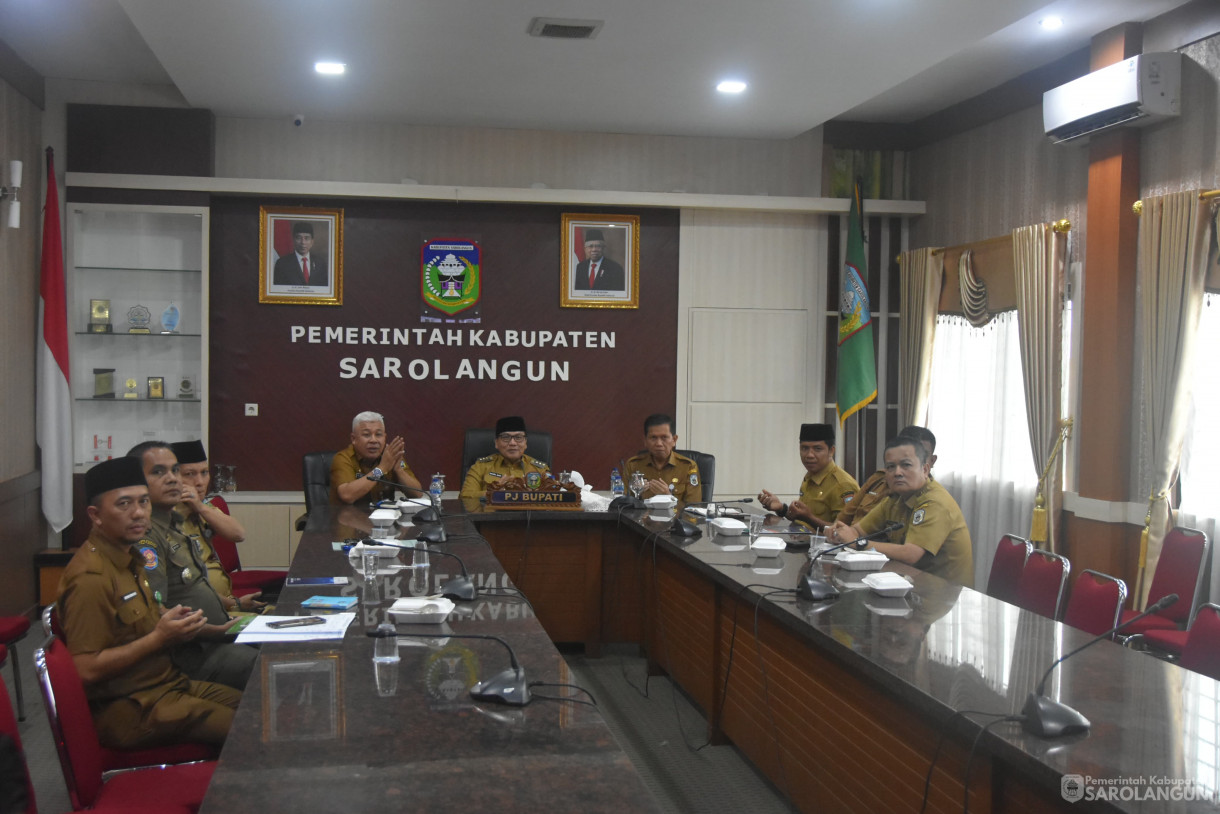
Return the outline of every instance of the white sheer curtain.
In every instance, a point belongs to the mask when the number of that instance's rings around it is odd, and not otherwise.
[[[1037,481],[1029,440],[1020,358],[1016,313],[1007,311],[983,328],[972,328],[962,317],[942,316],[937,319],[932,366],[928,427],[937,437],[937,462],[933,475],[957,500],[968,524],[974,547],[975,587],[984,589],[997,544],[1004,533],[1028,534]]]
[[[1220,515],[1220,469],[1214,464],[1220,453],[1220,423],[1217,419],[1217,407],[1220,403],[1220,379],[1212,365],[1203,360],[1220,348],[1220,294],[1206,294],[1199,323],[1197,341],[1204,354],[1193,375],[1188,417],[1181,462],[1181,507],[1176,516],[1176,524],[1201,530],[1209,536],[1213,550],[1209,586],[1209,601],[1215,602],[1220,596],[1220,558],[1215,552]]]

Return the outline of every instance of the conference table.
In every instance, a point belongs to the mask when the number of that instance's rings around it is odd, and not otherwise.
[[[918,812],[934,754],[926,811],[960,811],[966,793],[971,811],[1060,811],[1191,812],[1216,810],[1220,782],[1220,683],[1106,641],[1063,662],[1047,684],[1047,695],[1077,708],[1093,723],[1090,733],[1055,739],[1038,739],[1002,717],[1017,714],[1049,665],[1091,637],[1049,619],[898,563],[885,565],[914,586],[904,598],[881,597],[827,557],[813,563],[802,549],[756,557],[743,537],[720,535],[703,523],[697,539],[675,535],[668,517],[637,509],[623,512],[490,511],[479,503],[445,501],[446,550],[461,556],[482,594],[474,603],[460,603],[438,636],[401,639],[397,694],[379,696],[366,630],[377,625],[394,596],[428,593],[458,571],[455,564],[433,555],[428,566],[383,579],[379,603],[361,601],[355,622],[342,642],[264,645],[202,809],[206,813],[248,809],[262,800],[270,810],[316,811],[380,809],[465,810],[650,811],[655,805],[594,707],[538,699],[523,708],[473,702],[466,691],[472,682],[506,668],[508,655],[494,642],[446,639],[444,633],[491,633],[506,639],[533,681],[572,682],[554,642],[577,642],[594,657],[607,643],[636,643],[655,672],[667,674],[707,717],[709,740],[733,743],[801,811]],[[364,586],[334,542],[361,532],[357,519],[323,508],[312,513],[290,572],[293,576],[351,575],[353,584],[331,589],[288,587],[276,613],[297,613],[299,603],[316,592],[363,596]],[[817,603],[796,598],[793,588],[811,570],[837,586],[840,599]]]

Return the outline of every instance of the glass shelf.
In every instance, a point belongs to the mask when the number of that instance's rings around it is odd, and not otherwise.
[[[115,272],[116,271],[139,272],[164,273],[187,273],[200,274],[202,269],[147,268],[125,267],[91,266],[92,265],[76,265],[74,269],[81,271]]]
[[[121,396],[117,396],[112,398],[88,397],[76,397],[74,400],[78,402],[101,403],[129,403],[138,402],[143,403],[147,402],[156,403],[178,403],[183,404],[198,403],[202,402],[200,398],[184,398],[170,397],[158,399],[151,399],[146,397],[130,398],[125,398]]]
[[[177,337],[200,338],[202,335],[198,333],[185,333],[181,332],[167,333],[156,332],[146,333],[130,333],[126,331],[99,332],[83,331],[75,331],[76,336],[109,337],[123,336],[138,337]]]

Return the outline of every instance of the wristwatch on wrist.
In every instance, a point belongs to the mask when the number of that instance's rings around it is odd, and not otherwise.
[[[383,470],[379,467],[376,467],[369,473],[368,478],[376,480],[383,478],[384,474]]]

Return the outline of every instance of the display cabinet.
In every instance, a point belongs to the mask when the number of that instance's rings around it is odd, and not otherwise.
[[[69,329],[72,339],[70,368],[74,423],[74,462],[79,473],[98,461],[120,456],[141,440],[206,440],[208,379],[208,209],[199,207],[143,206],[77,203],[68,205],[68,245]]]

